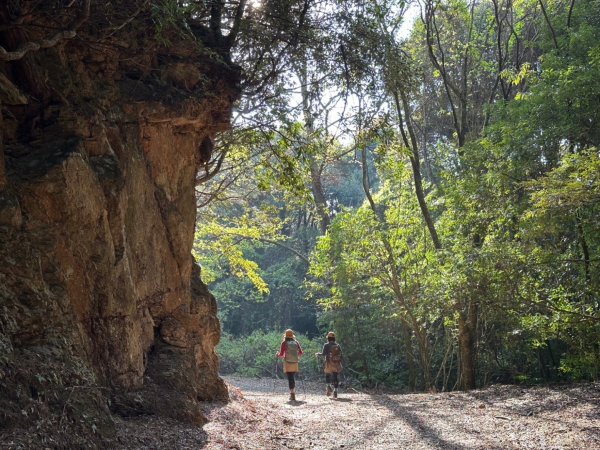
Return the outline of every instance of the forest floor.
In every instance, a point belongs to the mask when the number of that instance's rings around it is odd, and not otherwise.
[[[229,385],[231,401],[228,405],[207,405],[205,412],[210,421],[201,429],[157,419],[136,419],[123,424],[119,440],[126,449],[236,449],[240,450],[295,449],[458,449],[600,449],[600,383],[524,388],[517,386],[499,385],[476,391],[427,394],[402,394],[370,393],[341,388],[337,400],[325,396],[323,383],[300,381],[297,387],[297,402],[288,401],[287,380],[226,378]]]

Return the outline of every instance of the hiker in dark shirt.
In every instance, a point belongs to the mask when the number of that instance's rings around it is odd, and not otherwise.
[[[284,334],[283,340],[281,344],[280,349],[276,356],[284,359],[284,371],[288,379],[288,383],[290,392],[290,400],[295,402],[295,376],[299,369],[299,359],[302,355],[303,351],[293,332],[291,329],[287,329]]]
[[[333,398],[337,398],[337,391],[339,384],[339,374],[342,370],[342,353],[340,345],[336,341],[334,332],[330,331],[327,335],[327,341],[324,345],[321,353],[316,353],[316,356],[322,356],[325,360],[324,370],[327,384],[326,391],[326,395],[329,396],[333,394]]]

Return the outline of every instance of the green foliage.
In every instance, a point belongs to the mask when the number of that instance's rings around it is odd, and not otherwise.
[[[253,255],[263,268],[265,281],[269,284],[270,290],[268,295],[260,295],[248,280],[241,280],[235,277],[222,277],[213,284],[211,288],[219,304],[219,314],[223,327],[226,332],[236,336],[242,336],[250,334],[256,329],[267,330],[281,329],[290,326],[296,330],[313,335],[317,332],[315,320],[315,305],[305,301],[302,284],[306,271],[306,264],[302,261],[298,261],[285,250],[274,246],[270,246]]]
[[[341,305],[325,312],[319,317],[319,322],[323,325],[323,329],[329,329],[336,330],[337,341],[342,346],[344,354],[344,370],[346,378],[351,378],[356,380],[364,386],[371,387],[382,385],[403,390],[409,388],[409,373],[400,342],[402,327],[395,316],[386,317],[379,308],[379,302],[371,304],[374,298],[366,295],[360,296],[359,290],[354,297],[354,301],[350,304]],[[376,293],[370,292],[375,297]]]
[[[560,165],[543,177],[524,184],[532,190],[532,208],[530,216],[548,220],[559,214],[573,214],[586,208],[593,208],[600,203],[600,156],[596,148],[588,148],[582,152],[569,154],[562,158]]]
[[[568,354],[561,360],[560,371],[569,376],[569,378],[580,381],[583,380],[597,380],[600,375],[598,361],[597,349],[593,349],[583,354]]]
[[[245,337],[233,337],[227,334],[223,335],[217,349],[221,364],[221,374],[234,374],[247,377],[282,377],[283,373],[281,360],[275,356],[279,350],[282,339],[282,332],[265,332],[258,330]],[[314,355],[322,350],[322,343],[316,340],[311,340],[306,336],[299,334],[296,337],[302,347],[304,354],[300,361],[300,372],[305,377],[320,377],[322,370],[321,365]]]
[[[272,214],[272,208],[266,205],[260,209],[256,208],[252,210],[252,215],[243,213],[227,224],[214,220],[198,227],[195,238],[194,255],[206,269],[205,276],[208,283],[215,280],[214,270],[211,265],[217,265],[227,264],[229,273],[234,276],[240,278],[247,277],[261,294],[269,294],[268,286],[261,275],[259,265],[245,256],[244,249],[248,249],[248,241],[281,240],[279,233],[282,225]]]
[[[355,3],[349,0],[331,5],[329,20],[338,21],[318,43],[318,26],[302,37],[301,52],[289,77],[303,81],[303,123],[280,102],[268,118],[278,126],[259,132],[247,132],[241,144],[231,144],[232,173],[238,173],[231,197],[200,220],[197,246],[206,276],[213,274],[211,289],[216,293],[225,330],[243,339],[248,352],[236,354],[235,338],[226,337],[222,345],[226,369],[255,377],[269,372],[266,353],[280,338],[266,331],[290,326],[312,335],[334,328],[345,352],[347,372],[368,386],[380,384],[411,389],[435,387],[447,390],[463,385],[465,353],[471,349],[478,383],[597,379],[600,369],[600,108],[600,61],[598,0],[575,2],[571,12],[560,2],[546,1],[547,19],[536,1],[494,5],[461,0],[428,2],[436,24],[417,22],[405,43],[396,35],[405,5],[401,2]],[[333,93],[352,92],[353,120],[339,119],[346,136],[337,141],[326,128],[334,107],[327,109],[328,95],[314,80],[323,80]],[[407,135],[401,136],[391,125],[407,128],[412,123],[420,166],[417,170]],[[424,200],[442,246],[436,251],[422,213]],[[410,99],[401,118],[391,95],[400,91]],[[415,195],[415,170],[421,171],[425,196],[420,205]],[[285,245],[309,257],[310,267]],[[314,183],[326,186],[320,200]],[[330,216],[323,222],[324,203]]]
[[[598,179],[597,124],[598,73],[596,64],[598,23],[585,21],[581,14],[585,7],[574,13],[570,29],[556,30],[561,44],[559,51],[548,46],[536,65],[525,62],[520,66],[508,67],[499,75],[506,93],[512,92],[515,99],[497,104],[487,112],[493,118],[485,134],[470,136],[464,147],[438,154],[438,191],[431,189],[429,203],[440,206],[435,213],[437,229],[445,248],[441,252],[428,252],[418,211],[410,193],[410,179],[402,169],[404,154],[392,145],[378,146],[378,172],[384,183],[373,197],[385,215],[385,222],[378,224],[372,211],[366,205],[338,216],[326,236],[319,241],[310,271],[331,287],[316,294],[338,328],[359,328],[359,322],[347,313],[353,310],[377,328],[383,328],[385,320],[393,318],[410,327],[412,338],[394,351],[408,363],[410,353],[418,352],[419,371],[427,370],[424,352],[430,361],[432,374],[446,373],[443,388],[451,387],[456,374],[452,375],[452,341],[459,332],[459,316],[476,307],[480,380],[555,379],[566,377],[595,377],[599,366],[598,337],[598,267],[593,255],[598,255]],[[489,9],[469,11],[463,2],[454,2],[440,11],[437,20],[455,24],[439,35],[450,77],[456,77],[466,51],[471,53],[468,74],[474,88],[484,89],[497,65],[487,64],[484,55],[487,29],[476,28],[480,16],[494,19]],[[389,283],[393,265],[402,275],[402,293],[392,290]],[[418,104],[413,120],[423,120],[430,112]],[[475,108],[466,113],[475,115],[473,124],[483,119],[485,110]],[[427,68],[427,57],[416,50],[410,55]],[[428,345],[413,346],[420,332],[428,336]],[[447,99],[439,81],[433,83],[442,89],[436,101],[443,106]],[[524,4],[517,14],[528,15],[532,5]],[[473,19],[475,28],[467,40],[467,24]],[[445,125],[442,117],[435,131],[443,134]],[[390,244],[393,260],[386,256],[385,241]],[[369,349],[370,336],[357,345]],[[431,97],[417,99],[426,107]],[[362,364],[361,377],[365,371],[370,362]],[[425,30],[415,27],[416,37]],[[443,357],[450,348],[450,361]]]
[[[190,15],[190,7],[181,7],[181,2],[174,0],[155,0],[151,2],[151,16],[154,24],[157,37],[159,41],[164,45],[171,45],[168,37],[169,33],[175,30],[181,33],[185,30],[185,19]],[[186,36],[193,39],[191,33]]]

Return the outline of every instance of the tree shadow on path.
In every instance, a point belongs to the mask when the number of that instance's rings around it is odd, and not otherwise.
[[[426,424],[424,419],[420,417],[413,411],[413,407],[404,405],[387,395],[377,394],[379,395],[371,395],[372,400],[376,403],[387,408],[397,417],[414,429],[417,434],[421,437],[424,442],[427,442],[434,447],[442,449],[465,450],[469,449],[469,447],[446,440],[440,434],[436,429]]]

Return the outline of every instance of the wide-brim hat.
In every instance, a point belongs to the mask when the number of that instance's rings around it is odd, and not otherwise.
[[[327,338],[335,338],[335,333],[332,331],[331,331],[327,333]]]
[[[284,337],[286,338],[290,338],[295,339],[295,337],[294,333],[292,329],[287,329],[286,331],[285,329]]]

